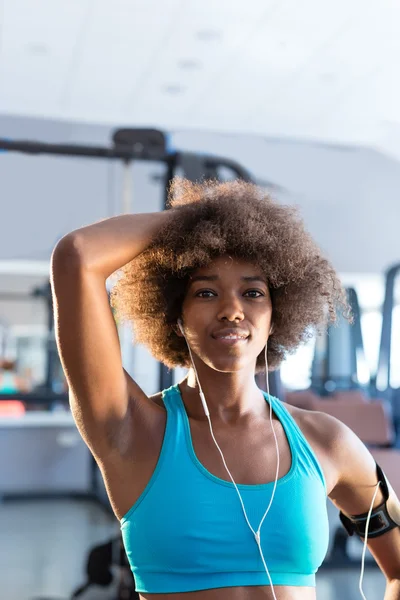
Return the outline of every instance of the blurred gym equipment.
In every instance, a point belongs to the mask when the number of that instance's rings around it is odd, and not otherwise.
[[[373,392],[375,396],[386,398],[391,404],[395,430],[400,438],[400,393],[399,372],[398,365],[394,365],[394,354],[393,349],[394,345],[399,343],[400,336],[399,307],[399,301],[400,263],[390,267],[386,272],[385,293],[382,315],[382,324],[380,346],[377,371],[372,381]]]
[[[341,316],[337,325],[329,327],[327,332],[317,338],[311,372],[311,385],[308,390],[296,391],[286,393],[286,401],[301,408],[325,412],[342,421],[362,440],[388,477],[396,493],[400,495],[400,445],[397,411],[398,407],[399,390],[390,386],[390,377],[392,330],[392,314],[395,306],[394,283],[395,276],[400,269],[400,265],[388,271],[382,330],[381,350],[378,368],[378,377],[371,375],[366,361],[361,328],[360,309],[356,291],[352,288],[347,289],[348,298],[355,322],[351,325]],[[362,541],[357,537],[349,538],[339,519],[339,513],[328,501],[328,509],[331,533],[330,548],[322,568],[351,568],[359,566],[362,547]],[[369,554],[364,566],[376,568],[376,564]],[[381,382],[378,387],[377,380]]]
[[[76,430],[72,417],[67,409],[58,413],[48,412],[27,415],[20,419],[3,419],[0,425],[0,451],[7,448],[8,462],[0,467],[0,494],[5,497],[71,494],[97,501],[109,510],[109,504],[104,485],[96,464]],[[44,143],[32,141],[15,141],[0,139],[0,149],[34,155],[46,155],[117,160],[123,163],[123,179],[121,205],[123,213],[132,212],[131,166],[134,161],[152,161],[165,164],[163,201],[165,209],[171,180],[178,174],[194,181],[206,178],[239,178],[251,180],[249,173],[237,163],[227,158],[174,151],[168,148],[168,137],[161,131],[153,129],[133,129],[125,128],[115,130],[112,136],[112,147],[104,147]],[[19,400],[28,405],[35,403],[51,408],[58,407],[68,409],[68,395],[63,388],[63,375],[55,341],[52,300],[49,282],[43,287],[33,290],[34,297],[42,298],[47,310],[47,342],[45,380],[33,392],[26,394],[0,394],[0,401]],[[158,385],[161,390],[173,385],[173,372],[160,363]]]

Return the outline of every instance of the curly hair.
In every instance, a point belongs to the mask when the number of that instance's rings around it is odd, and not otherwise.
[[[120,276],[111,292],[111,303],[118,320],[132,322],[135,342],[144,344],[154,357],[170,368],[181,366],[189,368],[191,364],[186,342],[176,332],[176,323],[181,314],[183,302],[191,274],[199,267],[206,266],[218,256],[227,255],[250,262],[258,266],[267,278],[272,302],[272,315],[273,331],[269,338],[267,355],[269,369],[276,369],[288,354],[293,353],[299,345],[309,340],[320,327],[336,321],[338,307],[348,319],[350,315],[344,291],[334,269],[305,229],[303,222],[295,208],[277,203],[263,190],[253,184],[238,180],[226,182],[210,181],[195,183],[182,179],[175,179],[171,186],[168,203],[175,215],[155,236],[147,249],[120,270]],[[256,374],[265,369],[264,351],[257,358],[255,369]]]

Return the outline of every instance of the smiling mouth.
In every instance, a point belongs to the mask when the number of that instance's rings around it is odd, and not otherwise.
[[[243,343],[247,341],[248,339],[248,335],[247,337],[237,336],[221,336],[223,337],[213,338],[217,341],[224,344],[230,345],[234,345]]]

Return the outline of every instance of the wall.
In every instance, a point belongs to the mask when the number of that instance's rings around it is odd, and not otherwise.
[[[176,148],[219,154],[238,160],[260,180],[274,182],[280,201],[298,205],[311,232],[340,272],[378,273],[400,258],[400,251],[397,244],[399,213],[397,196],[400,185],[400,164],[372,150],[360,148],[333,147],[292,140],[270,140],[253,136],[233,136],[200,132],[173,132],[171,141]],[[2,211],[0,245],[0,259],[13,258],[48,259],[57,240],[68,231],[121,211],[121,192],[122,170],[120,165],[99,160],[71,159],[3,153],[0,157],[1,201]],[[18,139],[34,139],[44,141],[109,145],[111,128],[106,127],[3,117],[0,121],[0,136]],[[159,210],[162,205],[162,193],[155,177],[162,172],[162,167],[154,163],[137,163],[133,170],[133,211],[140,212]]]

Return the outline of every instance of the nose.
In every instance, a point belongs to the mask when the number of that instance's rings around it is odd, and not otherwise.
[[[232,322],[237,321],[241,322],[244,318],[243,306],[239,299],[233,293],[228,296],[221,297],[221,302],[219,308],[217,318],[221,321],[226,320]]]

